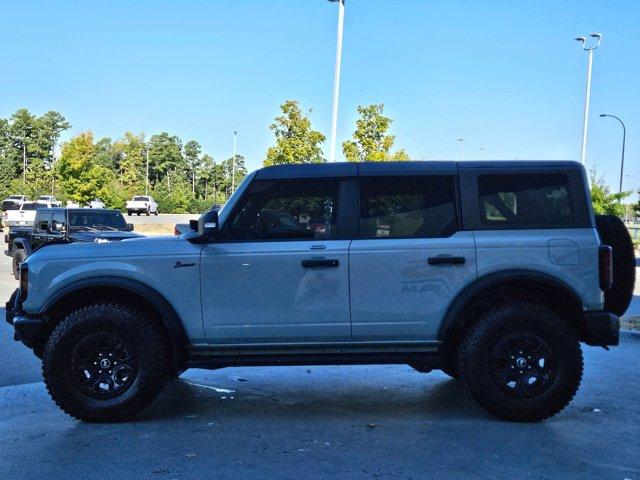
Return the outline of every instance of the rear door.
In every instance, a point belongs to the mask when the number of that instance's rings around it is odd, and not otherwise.
[[[453,174],[409,176],[376,176],[360,178],[359,219],[359,238],[352,242],[350,250],[350,281],[353,341],[386,342],[420,342],[436,340],[441,321],[449,305],[462,288],[476,278],[476,257],[473,233],[458,230],[457,177]]]

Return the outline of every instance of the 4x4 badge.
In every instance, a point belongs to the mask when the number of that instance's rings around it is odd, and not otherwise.
[[[183,263],[179,261],[176,261],[174,267],[175,268],[187,267],[191,267],[197,265],[194,263]]]

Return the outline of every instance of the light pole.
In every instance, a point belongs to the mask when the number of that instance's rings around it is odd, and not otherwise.
[[[459,159],[462,160],[463,160],[464,156],[464,152],[463,145],[465,141],[465,139],[461,137],[462,138],[457,138],[456,141],[460,142],[460,152]]]
[[[626,135],[626,127],[623,121],[618,117],[614,115],[608,114],[600,114],[600,118],[609,117],[616,119],[621,125],[623,129],[622,149],[621,158],[620,180],[619,183],[619,193],[623,192],[622,191],[623,180],[624,164],[625,151]]]
[[[236,158],[237,136],[237,131],[235,130],[234,129],[233,148],[232,169],[232,179],[231,193],[232,195],[235,190],[235,178]]]
[[[480,147],[479,149],[482,153],[482,160],[486,160],[486,154],[487,148],[485,147]]]
[[[601,42],[602,34],[598,33],[593,33],[589,36],[595,39],[595,43],[588,45],[586,36],[579,36],[574,39],[581,43],[582,49],[588,52],[588,60],[587,75],[585,97],[582,141],[581,154],[581,163],[585,164],[587,137],[590,96],[592,72],[593,56],[593,51],[599,47]]]
[[[145,147],[146,165],[146,172],[145,191],[145,195],[148,195],[149,181],[149,148],[148,143]]]
[[[331,2],[339,4],[338,11],[338,20],[337,37],[336,56],[334,76],[333,102],[332,111],[332,117],[330,143],[329,162],[335,162],[336,152],[337,119],[338,113],[339,92],[340,84],[340,76],[342,52],[342,45],[344,21],[345,0],[327,0]]]

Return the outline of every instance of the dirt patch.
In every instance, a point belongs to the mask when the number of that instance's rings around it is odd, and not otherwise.
[[[167,224],[153,223],[151,224],[138,224],[134,226],[134,232],[139,233],[143,235],[174,235],[174,224]]]

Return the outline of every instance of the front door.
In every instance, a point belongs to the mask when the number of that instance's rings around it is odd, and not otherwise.
[[[351,297],[353,340],[368,342],[426,342],[435,340],[445,312],[457,294],[476,277],[476,257],[473,232],[458,231],[455,186],[455,177],[447,175],[431,175],[416,177],[366,177],[360,179],[360,238],[353,241],[350,250]]]
[[[348,254],[350,241],[336,239],[339,181],[330,179],[255,181],[223,226],[218,241],[205,246],[202,252],[201,273],[202,302],[205,332],[210,344],[288,344],[342,342],[350,340]]]

